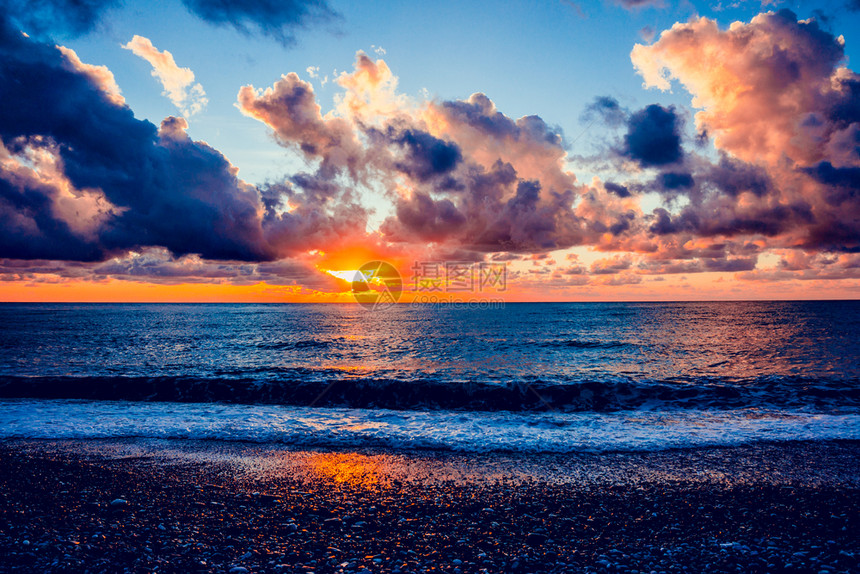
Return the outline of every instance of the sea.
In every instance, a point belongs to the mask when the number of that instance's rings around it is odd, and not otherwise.
[[[0,439],[187,439],[246,442],[295,448],[429,450],[474,453],[555,453],[641,451],[799,441],[860,440],[860,301],[779,302],[404,304],[373,310],[354,304],[0,304]]]

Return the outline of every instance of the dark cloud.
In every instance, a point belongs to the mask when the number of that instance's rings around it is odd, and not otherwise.
[[[666,203],[630,226],[634,231],[646,225],[649,242],[628,240],[623,249],[634,248],[661,262],[647,272],[746,272],[755,268],[757,252],[773,249],[848,257],[860,251],[860,99],[860,78],[844,66],[844,42],[811,20],[798,21],[794,13],[784,10],[759,15],[747,24],[737,24],[726,30],[704,17],[663,32],[655,45],[634,47],[631,57],[648,85],[668,90],[672,79],[678,79],[699,101],[708,102],[696,115],[698,132],[712,141],[718,154],[716,159],[682,151],[682,123],[673,110],[652,105],[630,116],[628,135],[613,148],[657,172],[652,180],[643,182],[642,176],[614,182],[635,192],[659,191]],[[828,277],[827,273],[816,271],[815,278]],[[832,274],[833,278],[849,276],[840,272]]]
[[[664,172],[659,175],[659,182],[662,189],[675,191],[681,189],[690,189],[695,183],[692,174],[683,172]]]
[[[663,208],[656,208],[653,212],[653,222],[649,228],[651,232],[657,235],[666,235],[684,232],[692,232],[698,227],[699,223],[698,218],[695,213],[688,210],[673,217],[669,211]]]
[[[573,205],[579,189],[573,176],[564,169],[565,150],[562,135],[537,116],[527,116],[514,120],[501,113],[484,94],[473,94],[467,101],[432,102],[427,113],[438,119],[444,130],[431,136],[405,118],[392,119],[387,130],[368,131],[373,149],[368,155],[373,158],[388,157],[378,148],[380,141],[389,146],[392,159],[384,163],[406,177],[399,182],[395,213],[379,229],[389,241],[446,243],[474,253],[540,253],[579,244],[584,238],[584,223],[574,214]]]
[[[208,261],[195,256],[174,257],[164,248],[147,248],[138,253],[133,253],[101,262],[39,260],[0,259],[0,280],[43,282],[71,279],[104,280],[110,278],[119,280],[163,284],[225,282],[235,285],[250,285],[264,282],[271,285],[299,285],[306,288],[324,291],[336,291],[341,288],[333,277],[321,271],[309,262],[294,260],[255,263],[245,262]]]
[[[471,164],[458,180],[463,189],[455,197],[436,199],[426,193],[417,192],[408,197],[399,199],[396,208],[396,216],[385,221],[380,230],[392,241],[456,241],[462,248],[479,252],[512,252],[529,253],[542,252],[571,246],[581,239],[581,226],[571,209],[574,196],[573,192],[544,194],[539,181],[520,179],[511,164],[497,162],[490,171]]]
[[[366,209],[357,203],[350,191],[317,174],[302,173],[291,177],[290,181],[262,186],[260,192],[264,202],[268,207],[264,213],[262,224],[268,244],[282,257],[323,247],[330,250],[363,237],[368,214]]]
[[[599,119],[606,125],[610,127],[619,127],[626,124],[628,112],[622,107],[616,99],[608,96],[601,96],[595,98],[585,109],[580,118],[580,122],[592,122]]]
[[[216,258],[256,259],[268,257],[256,215],[258,204],[255,192],[240,183],[226,158],[206,144],[194,142],[169,123],[163,138],[151,123],[135,119],[129,108],[112,103],[89,77],[66,68],[61,52],[50,46],[30,41],[8,26],[0,28],[0,86],[4,105],[0,107],[0,138],[14,152],[28,146],[44,149],[48,146],[61,159],[65,176],[76,189],[100,189],[108,202],[117,208],[92,242],[91,249],[104,254],[141,245],[161,245],[177,253],[197,253]],[[33,235],[44,238],[58,253],[42,253],[42,257],[66,258],[74,255],[56,235],[63,227],[63,220],[44,221],[45,213],[53,213],[44,206],[39,218],[33,218]],[[36,188],[19,179],[10,193],[7,178],[7,199],[12,192],[28,198],[40,193],[45,203],[57,192]],[[3,257],[33,256],[3,244]],[[2,219],[19,218],[22,213],[6,211]]]
[[[479,93],[473,95],[468,101],[461,100],[445,101],[441,104],[442,108],[448,116],[461,123],[468,125],[496,138],[501,139],[508,137],[516,137],[519,132],[516,122],[498,111],[493,103],[486,95]]]
[[[629,190],[626,186],[607,181],[604,184],[605,189],[609,192],[614,194],[619,197],[624,198],[632,196]]]
[[[631,255],[628,254],[624,255],[616,255],[612,257],[595,261],[591,266],[590,270],[592,275],[611,275],[631,268],[633,263],[633,259]]]
[[[770,194],[776,193],[776,186],[764,168],[741,161],[721,152],[719,161],[712,163],[704,158],[694,157],[687,160],[684,166],[691,171],[675,171],[676,166],[670,164],[650,182],[644,184],[638,183],[630,183],[633,189],[640,192],[656,191],[669,201],[681,196],[689,198],[695,210],[702,210],[702,218],[709,217],[707,211],[712,210],[724,212],[727,207],[725,197],[735,200],[745,193],[750,193],[757,198],[765,198]]]
[[[274,38],[286,47],[295,44],[297,31],[314,25],[336,22],[342,17],[323,0],[245,0],[238,2],[227,0],[181,0],[188,10],[203,20],[215,25],[232,27],[246,35],[262,34]],[[80,35],[90,32],[99,24],[106,12],[123,4],[123,0],[0,0],[0,12],[7,14],[15,26],[34,36],[69,35]]]
[[[852,202],[857,209],[856,203],[860,196],[860,167],[848,167],[836,168],[828,160],[809,168],[802,170],[819,182],[827,186],[827,192],[825,196],[828,203],[834,206],[839,206],[846,202]]]
[[[472,95],[468,101],[446,101],[442,103],[442,109],[454,120],[471,126],[497,139],[503,139],[507,137],[518,140],[528,140],[562,148],[563,138],[557,128],[550,128],[541,117],[535,115],[525,116],[515,121],[497,110],[494,104],[486,95],[478,93]]]
[[[757,257],[750,257],[748,258],[714,259],[705,259],[703,260],[706,271],[715,272],[734,272],[749,271],[755,269],[757,262]]]
[[[823,198],[832,211],[826,212],[826,218],[822,218],[809,228],[803,245],[808,249],[820,249],[829,251],[853,253],[860,252],[860,167],[834,167],[828,160],[802,170],[823,186]]]
[[[409,230],[411,236],[427,242],[442,242],[450,236],[462,230],[466,223],[466,217],[460,212],[452,201],[446,198],[435,200],[425,193],[416,192],[410,198],[399,201],[396,207],[396,216],[399,224]]]
[[[395,163],[396,169],[421,182],[427,181],[435,177],[449,173],[453,170],[462,159],[460,148],[455,144],[441,140],[424,131],[412,129],[407,129],[398,134],[390,130],[389,137],[393,143],[405,149],[405,157]]]
[[[838,81],[840,89],[830,103],[827,113],[828,117],[832,121],[838,126],[843,127],[860,121],[860,78],[855,77],[841,78]]]
[[[834,221],[808,227],[803,243],[799,247],[806,249],[831,252],[860,253],[860,228],[857,224],[858,219],[855,217],[853,222],[847,221]]]
[[[845,66],[845,42],[812,19],[799,20],[789,9],[760,14],[748,23],[737,23],[725,30],[707,18],[694,19],[664,32],[652,46],[635,46],[630,57],[648,85],[668,89],[673,78],[688,88],[698,102],[707,102],[696,115],[697,129],[710,135],[720,156],[713,165],[704,158],[687,155],[683,163],[691,172],[696,183],[685,192],[690,201],[678,214],[654,213],[651,228],[656,233],[682,232],[705,237],[756,235],[766,237],[768,246],[849,253],[859,248],[860,199],[858,169],[860,158],[860,77]]]
[[[102,255],[100,248],[74,235],[66,223],[56,219],[51,214],[51,195],[55,192],[48,186],[34,186],[20,187],[13,182],[4,179],[5,173],[0,169],[0,252],[1,256],[29,259],[50,258],[89,261],[99,259]]]
[[[565,194],[554,194],[545,199],[541,199],[541,187],[538,182],[529,180],[518,180],[515,195],[499,203],[498,216],[490,218],[484,217],[480,221],[483,228],[475,229],[475,234],[469,240],[477,251],[496,251],[503,250],[532,252],[552,250],[572,245],[577,241],[579,233],[579,225],[570,209],[573,199],[572,191]],[[481,206],[474,200],[481,200],[473,196],[470,211],[474,213],[487,209],[487,205]]]
[[[681,126],[681,120],[675,112],[674,105],[667,108],[653,104],[632,114],[628,121],[628,131],[625,137],[622,151],[623,155],[637,161],[644,167],[660,166],[679,162],[683,155],[680,130]]]
[[[732,273],[750,271],[756,268],[758,258],[757,254],[746,257],[730,257],[722,246],[718,246],[709,253],[702,253],[698,258],[686,260],[664,260],[660,259],[650,260],[643,260],[638,266],[637,272],[650,275],[659,274],[674,274],[712,272],[727,272]]]
[[[582,119],[623,127],[607,162],[636,172],[628,182],[618,170],[604,183],[578,183],[570,169],[563,136],[538,116],[508,118],[482,93],[463,101],[429,101],[418,114],[393,91],[396,82],[384,62],[359,54],[355,74],[341,74],[337,83],[346,91],[334,113],[323,115],[310,84],[289,73],[265,91],[245,85],[238,96],[241,111],[270,125],[278,142],[303,154],[308,170],[259,187],[246,184],[222,153],[187,136],[185,120],[168,117],[160,127],[138,119],[92,76],[70,64],[56,48],[31,41],[5,26],[0,37],[0,224],[0,257],[40,260],[61,259],[62,277],[148,277],[167,283],[185,279],[277,282],[277,273],[293,273],[268,261],[364,239],[368,212],[359,202],[360,189],[380,190],[392,199],[394,211],[380,226],[382,240],[417,245],[464,260],[513,257],[587,244],[605,252],[641,252],[654,263],[635,264],[635,257],[611,257],[591,269],[595,285],[614,275],[618,284],[639,281],[638,274],[752,270],[760,250],[783,247],[846,252],[860,250],[858,192],[860,83],[852,73],[842,73],[809,94],[797,90],[814,67],[827,77],[837,51],[825,51],[815,63],[797,57],[790,41],[750,58],[742,43],[732,45],[745,59],[740,69],[763,81],[739,97],[761,88],[780,94],[789,86],[803,112],[790,122],[777,123],[784,113],[773,114],[774,129],[751,132],[756,137],[737,137],[753,120],[735,120],[731,130],[718,121],[735,113],[711,114],[698,128],[713,135],[718,156],[684,153],[683,120],[674,108],[653,104],[631,114],[611,97],[598,98],[586,108]],[[644,215],[634,195],[652,191],[661,193],[662,206]],[[830,46],[833,38],[804,23],[811,46]],[[782,31],[786,13],[758,18]],[[760,156],[751,151],[757,144],[780,153]],[[7,276],[27,273],[10,263]],[[51,264],[34,264],[28,271],[51,269]],[[771,114],[766,104],[748,107]],[[694,65],[692,74],[710,71]],[[724,34],[716,25],[709,34]]]
[[[852,124],[845,129],[835,134],[831,139],[828,146],[828,150],[835,161],[841,164],[860,164],[860,121]]]
[[[743,209],[736,209],[730,204],[723,206],[718,197],[702,204],[685,206],[678,214],[670,214],[666,209],[658,208],[653,211],[650,232],[659,235],[686,233],[700,237],[759,235],[773,237],[790,230],[809,227],[815,220],[809,205],[802,203],[787,205],[760,206],[756,205]]]
[[[615,222],[608,227],[608,231],[614,236],[617,236],[631,229],[636,218],[635,214],[629,211],[628,212],[620,214],[616,217]]]
[[[14,26],[33,36],[49,36],[56,33],[75,36],[90,32],[98,23],[106,11],[122,4],[122,0],[0,0],[0,13],[6,14]]]
[[[759,197],[763,197],[774,190],[774,185],[766,170],[762,167],[735,159],[724,153],[721,153],[719,162],[709,167],[703,176],[704,180],[722,192],[731,196],[736,197],[743,193],[747,192]]]
[[[217,25],[230,26],[245,34],[252,35],[258,33],[269,36],[288,46],[296,42],[295,34],[297,30],[306,28],[315,24],[337,21],[341,17],[323,0],[245,0],[238,2],[227,0],[181,0],[191,11],[204,20]]]
[[[205,258],[254,261],[274,259],[305,245],[308,237],[323,235],[328,239],[352,229],[362,229],[364,210],[330,206],[329,198],[335,191],[312,186],[313,176],[296,180],[298,191],[289,186],[287,196],[295,209],[281,209],[284,203],[269,189],[263,202],[259,190],[237,178],[235,169],[221,153],[204,143],[191,140],[185,133],[185,119],[167,118],[159,129],[149,122],[136,119],[130,109],[111,101],[90,76],[69,67],[58,49],[28,39],[6,24],[0,28],[0,139],[14,160],[34,153],[53,162],[53,180],[29,176],[26,161],[0,171],[0,257],[93,260],[148,246],[161,246],[178,255],[197,253]],[[64,196],[63,181],[74,188],[73,197]]]

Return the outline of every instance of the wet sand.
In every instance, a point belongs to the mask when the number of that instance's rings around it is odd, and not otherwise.
[[[120,441],[8,441],[0,443],[0,572],[521,572],[858,572],[860,563],[860,442],[778,444],[640,453],[526,456],[410,452],[291,450],[244,444],[128,440]]]

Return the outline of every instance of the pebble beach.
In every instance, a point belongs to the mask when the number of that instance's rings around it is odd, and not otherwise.
[[[0,571],[7,572],[469,572],[857,572],[860,568],[860,486],[856,474],[860,444],[855,442],[807,443],[567,457],[476,456],[429,453],[344,452],[261,449],[254,445],[215,446],[190,441],[5,441],[0,447]]]

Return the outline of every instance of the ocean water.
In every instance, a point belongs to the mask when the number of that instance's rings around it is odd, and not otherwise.
[[[300,446],[409,448],[466,451],[558,452],[644,450],[771,441],[860,439],[860,302],[772,302],[513,304],[492,308],[444,305],[401,305],[375,312],[356,305],[145,305],[0,304],[0,438],[94,438],[133,437],[235,440]]]

